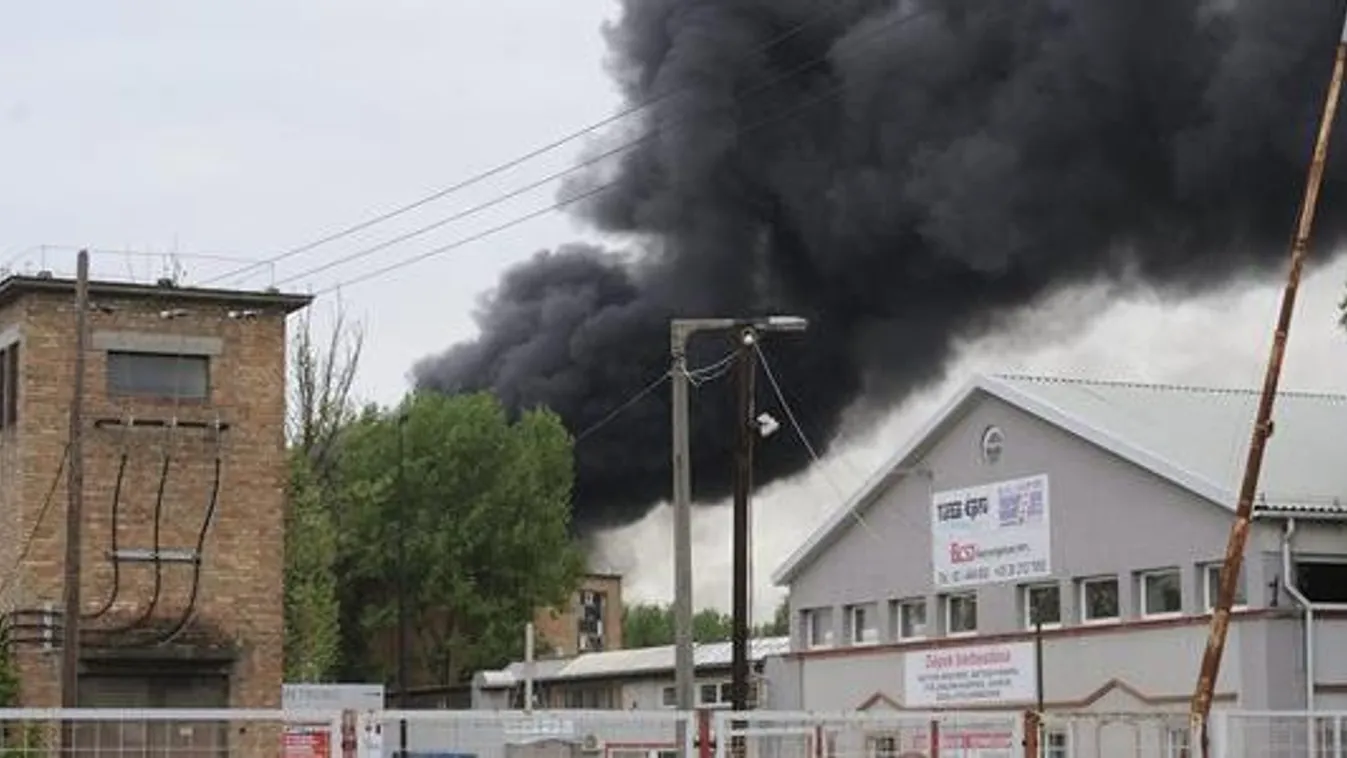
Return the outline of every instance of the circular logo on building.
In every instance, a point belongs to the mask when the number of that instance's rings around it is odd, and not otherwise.
[[[1002,454],[1005,440],[1003,432],[997,427],[993,425],[987,427],[983,432],[980,443],[980,454],[983,462],[990,465],[998,462]]]

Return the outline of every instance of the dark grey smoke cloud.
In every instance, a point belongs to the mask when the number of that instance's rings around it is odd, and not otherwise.
[[[941,377],[954,341],[991,330],[1008,313],[1064,286],[1103,278],[1145,284],[1180,296],[1281,268],[1343,12],[1343,0],[1014,0],[929,0],[626,0],[622,18],[609,30],[613,73],[631,102],[673,92],[648,113],[659,136],[564,191],[583,190],[616,176],[616,184],[583,207],[582,215],[604,231],[638,234],[648,242],[625,256],[584,246],[564,246],[510,270],[480,309],[481,337],[418,364],[418,385],[448,391],[491,388],[513,407],[551,406],[577,434],[637,392],[666,367],[669,316],[795,312],[813,320],[805,337],[774,337],[770,348],[809,434],[822,447],[837,435],[843,410],[857,400],[889,404]],[[578,445],[576,525],[583,532],[636,520],[670,491],[668,389],[653,394]],[[693,394],[693,488],[701,501],[727,493],[733,435],[724,385]],[[1347,148],[1339,135],[1327,182],[1315,254],[1341,239],[1346,215],[1339,213]],[[759,484],[798,472],[809,463],[801,445],[776,437],[760,447]],[[727,344],[709,337],[698,344],[693,363],[723,355]]]

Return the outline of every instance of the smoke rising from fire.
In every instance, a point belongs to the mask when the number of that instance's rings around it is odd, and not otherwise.
[[[445,391],[492,389],[511,407],[550,406],[579,434],[667,369],[669,317],[791,313],[811,319],[808,334],[772,336],[766,345],[807,433],[820,448],[839,434],[844,410],[859,400],[886,406],[941,378],[954,342],[993,330],[1006,316],[1063,287],[1100,279],[1184,295],[1281,268],[1341,22],[1344,0],[1018,0],[625,0],[621,18],[607,31],[614,75],[632,103],[663,95],[644,115],[655,136],[562,191],[574,193],[612,182],[579,211],[599,229],[645,240],[622,253],[581,245],[561,246],[510,270],[479,308],[480,337],[423,360],[414,370],[418,386]],[[662,388],[577,443],[576,526],[582,533],[639,520],[670,488],[668,391]],[[728,493],[733,437],[729,391],[716,387],[693,393],[692,458],[695,497],[706,502]],[[798,472],[810,463],[802,445],[775,439],[758,447],[758,485]],[[1317,255],[1341,238],[1347,216],[1324,211],[1315,234]],[[1323,205],[1342,197],[1347,146],[1331,155]],[[730,349],[725,337],[705,336],[693,345],[691,364],[711,362]]]

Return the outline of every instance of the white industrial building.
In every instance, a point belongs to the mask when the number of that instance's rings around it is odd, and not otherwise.
[[[1188,702],[1195,684],[1258,398],[1257,392],[1002,375],[974,379],[779,568],[773,580],[789,589],[793,622],[791,651],[765,667],[773,707],[798,710],[1032,709],[1038,694],[1032,611],[1037,604],[1043,626],[1042,694],[1047,710],[1173,713],[1157,740],[1183,741]],[[1279,396],[1240,585],[1240,596],[1215,693],[1216,709],[1347,709],[1347,458],[1341,441],[1347,430],[1347,396],[1287,392]],[[1060,748],[1069,736],[1053,735]]]
[[[532,665],[536,706],[542,708],[611,709],[644,710],[673,709],[676,704],[674,693],[674,645],[587,653],[568,658],[535,661]],[[731,649],[729,642],[697,644],[694,648],[695,692],[698,708],[721,708],[729,705]],[[522,705],[523,687],[529,664],[516,662],[501,670],[479,672],[473,680],[473,707],[480,709],[505,709]],[[755,672],[760,672],[766,657],[786,653],[790,647],[789,637],[774,637],[750,640],[749,658]],[[760,706],[771,707],[761,698],[768,697],[759,674],[755,679]]]

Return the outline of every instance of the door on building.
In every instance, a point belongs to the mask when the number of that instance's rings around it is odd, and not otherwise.
[[[84,674],[80,678],[79,697],[80,707],[105,709],[161,709],[228,708],[228,676],[218,673],[145,671],[113,671]],[[142,756],[197,758],[227,755],[229,724],[225,722],[142,720],[117,717],[114,712],[107,719],[81,723],[76,731],[76,748],[78,753],[96,755],[104,752],[130,758]]]

